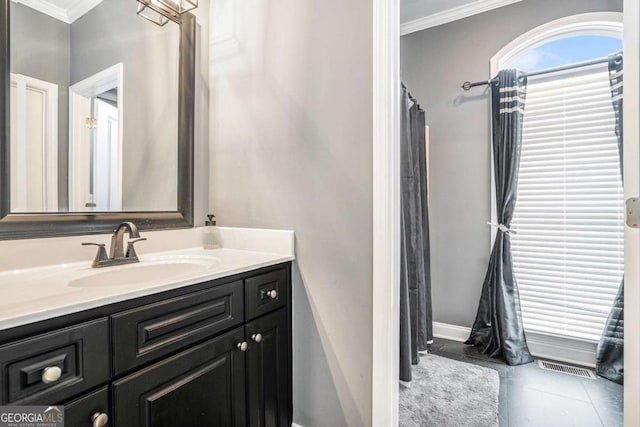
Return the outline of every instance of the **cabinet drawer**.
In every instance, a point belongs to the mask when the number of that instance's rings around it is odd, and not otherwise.
[[[108,387],[106,386],[98,390],[66,404],[64,409],[65,425],[75,427],[92,427],[94,414],[99,416],[103,414],[110,419],[109,404],[109,394]]]
[[[112,317],[112,322],[114,349],[114,368],[116,375],[186,347],[222,331],[243,323],[243,292],[242,281],[228,284],[170,299],[117,314]]]
[[[97,386],[109,380],[109,367],[108,318],[94,321],[23,340],[0,347],[0,367],[2,378],[0,390],[0,400],[3,405],[13,404],[17,405],[34,404],[45,405],[61,402],[84,391]],[[55,375],[49,377],[52,382],[46,383],[44,379],[45,370],[51,373],[59,368],[61,372],[59,378],[55,379]]]
[[[245,293],[246,319],[250,320],[287,305],[288,299],[288,291],[287,281],[288,277],[286,268],[274,271],[250,278],[245,280]]]

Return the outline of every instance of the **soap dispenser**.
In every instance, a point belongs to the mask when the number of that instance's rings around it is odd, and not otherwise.
[[[208,219],[205,223],[205,226],[203,230],[203,249],[217,249],[221,248],[221,238],[220,233],[216,226],[215,216],[212,214],[207,215]]]

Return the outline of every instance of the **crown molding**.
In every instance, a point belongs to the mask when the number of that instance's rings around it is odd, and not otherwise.
[[[522,1],[523,0],[477,0],[471,3],[446,10],[430,15],[403,23],[401,25],[401,36],[448,23],[475,15],[512,4]]]
[[[72,23],[87,13],[92,9],[100,4],[104,0],[78,0],[73,4],[66,10],[68,21],[68,23]]]
[[[72,24],[76,20],[101,3],[104,0],[76,0],[66,9],[55,5],[46,0],[12,0],[13,2],[22,4],[42,13],[68,24]]]
[[[44,14],[45,14],[63,22],[68,23],[68,17],[65,9],[54,5],[45,0],[11,0],[16,3],[22,4]]]

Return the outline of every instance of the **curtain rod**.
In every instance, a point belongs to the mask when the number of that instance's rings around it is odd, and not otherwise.
[[[609,61],[609,57],[604,57],[596,59],[573,64],[560,66],[541,70],[529,73],[525,73],[523,74],[530,77],[535,76],[557,72],[578,68],[604,63]],[[494,80],[488,80],[486,81],[481,81],[472,83],[468,81],[463,84],[462,87],[465,91],[467,91],[474,87],[488,85]],[[617,55],[622,56],[622,54],[620,53]]]

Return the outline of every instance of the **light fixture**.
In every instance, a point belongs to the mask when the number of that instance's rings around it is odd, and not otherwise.
[[[168,9],[178,14],[182,14],[190,11],[198,7],[198,0],[157,0],[157,2],[163,5]]]
[[[150,21],[160,26],[164,26],[169,20],[162,14],[158,12],[152,8],[145,5],[139,1],[138,6],[137,14]]]
[[[169,20],[173,21],[177,23],[181,23],[181,15],[198,7],[198,0],[138,0],[138,9],[137,14],[154,23],[160,26],[164,26]]]

